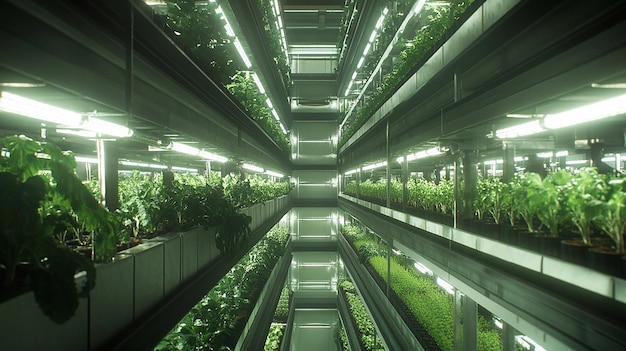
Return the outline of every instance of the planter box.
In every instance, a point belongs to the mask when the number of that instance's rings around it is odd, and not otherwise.
[[[129,249],[123,251],[119,254],[127,254],[134,256],[134,318],[138,318],[152,307],[156,305],[164,296],[164,251],[162,242],[151,241],[153,242],[147,242]]]
[[[88,350],[88,303],[86,299],[80,299],[78,307],[73,318],[61,325],[57,324],[44,315],[35,301],[34,292],[30,291],[0,304],[0,342],[4,350],[20,351],[41,350],[58,351],[75,350]]]
[[[181,243],[181,281],[183,282],[189,279],[194,275],[195,275],[198,269],[198,237],[199,229],[195,228],[187,232],[180,233]]]
[[[105,264],[96,267],[96,287],[90,292],[89,307],[89,337],[90,349],[97,349],[102,347],[106,341],[110,339],[132,323],[133,319],[134,303],[133,293],[134,289],[134,255],[117,255],[112,262]]]
[[[215,244],[216,229],[210,228],[207,230],[202,229],[198,230],[198,244],[197,249],[198,265],[198,269],[201,269],[207,266],[214,261],[219,257],[220,253]]]
[[[165,297],[180,286],[182,280],[181,275],[182,266],[181,263],[182,259],[181,236],[179,233],[171,233],[161,236],[156,237],[150,240],[152,241],[159,242],[163,245],[163,293]]]

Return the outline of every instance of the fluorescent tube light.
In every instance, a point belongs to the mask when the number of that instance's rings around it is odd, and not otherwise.
[[[415,268],[423,274],[429,275],[432,276],[433,274],[433,272],[421,263],[417,262],[415,262],[414,265]]]
[[[411,161],[428,157],[433,156],[435,156],[443,154],[445,152],[440,151],[438,147],[433,147],[433,148],[414,153],[406,156],[406,161]]]
[[[569,154],[568,150],[561,150],[563,151],[559,151],[555,153],[555,157],[564,157],[569,155]]]
[[[364,57],[361,57],[359,61],[358,60],[357,69],[361,67],[364,61]]]
[[[93,164],[97,164],[98,163],[98,159],[97,158],[85,157],[79,156],[75,156],[75,160],[78,162]]]
[[[369,41],[371,43],[373,42],[376,37],[377,33],[377,31],[375,30],[373,30],[370,36]]]
[[[560,113],[556,114],[548,114],[544,119],[544,127],[551,129],[557,129],[606,118],[626,113],[626,94],[581,107]]]
[[[521,162],[525,160],[525,157],[521,156],[515,156],[514,158],[514,162]]]
[[[386,161],[382,161],[377,163],[362,167],[363,172],[364,171],[371,170],[379,168],[386,166],[387,166],[387,162]]]
[[[274,109],[271,110],[271,111],[274,117],[277,121],[281,121],[280,120],[279,116],[276,110]]]
[[[252,73],[251,75],[261,94],[265,94],[265,90],[260,79],[256,73]]]
[[[273,109],[273,105],[270,99],[268,97],[266,100],[266,103],[270,109]]]
[[[359,170],[357,169],[352,169],[354,170],[350,170],[344,173],[344,176],[345,174],[347,176],[355,173]]]
[[[352,78],[350,79],[354,80],[355,79],[357,75],[357,71],[354,71],[352,75]]]
[[[222,156],[206,151],[205,152],[204,150],[199,152],[198,156],[204,159],[215,161],[222,163],[224,163],[229,160],[226,157]]]
[[[405,161],[405,157],[403,156],[399,156],[401,157],[396,158],[396,162],[399,163],[403,163]]]
[[[384,11],[383,13],[379,18],[376,24],[375,28],[378,29],[381,27],[385,17]]]
[[[103,135],[108,135],[122,138],[123,137],[130,137],[134,134],[133,130],[121,125],[114,123],[106,121],[93,117],[88,117],[80,127],[86,130],[92,131],[98,134]]]
[[[288,134],[288,132],[285,127],[284,127],[282,123],[279,122],[279,124],[284,134]]]
[[[176,171],[180,171],[192,173],[198,173],[198,170],[196,169],[181,167],[176,166],[172,166],[171,169]]]
[[[566,161],[566,165],[580,165],[587,164],[588,162],[588,160],[568,160],[570,161]]]
[[[0,111],[12,113],[39,120],[67,126],[79,126],[82,120],[82,114],[63,109],[50,105],[7,92],[2,92],[0,92]]]
[[[174,151],[194,156],[196,156],[200,153],[199,149],[182,143],[176,142],[172,142],[171,145],[171,150]]]
[[[241,166],[245,169],[256,172],[261,173],[265,172],[264,171],[264,169],[260,167],[251,164],[245,163]]]
[[[371,47],[371,43],[368,43],[365,48],[363,52],[363,56],[366,56],[369,51]]]
[[[551,151],[547,152],[545,152],[539,153],[537,155],[537,157],[542,158],[551,158],[553,156],[553,152]]]
[[[56,132],[60,134],[65,134],[78,136],[86,138],[95,138],[97,137],[97,133],[92,131],[77,129],[56,129]]]
[[[250,61],[243,47],[238,38],[235,38],[234,43],[235,46],[238,52],[247,68],[249,68],[252,66]]]
[[[515,126],[502,129],[496,131],[496,137],[503,139],[510,138],[514,138],[539,133],[545,131],[545,130],[541,125],[539,120],[536,120],[524,123]]]
[[[454,294],[454,288],[451,284],[439,277],[437,277],[437,281],[436,279],[437,284],[441,287],[447,292],[451,294]]]
[[[414,14],[418,14],[423,8],[426,1],[427,0],[420,0],[416,5],[414,9]]]
[[[271,176],[277,177],[279,178],[283,178],[284,176],[283,174],[276,172],[268,170],[266,170],[265,173]]]

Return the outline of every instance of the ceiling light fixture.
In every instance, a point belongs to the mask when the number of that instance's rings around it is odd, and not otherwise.
[[[363,171],[373,170],[379,168],[387,166],[387,161],[383,161],[377,163],[368,165],[363,167],[362,168]]]
[[[203,150],[199,152],[198,156],[204,159],[215,161],[222,163],[224,163],[229,160],[226,157],[222,156],[206,151]]]
[[[256,73],[252,73],[251,75],[261,94],[265,94],[265,90],[260,79]]]
[[[602,119],[626,113],[626,94],[608,99],[557,114],[548,114],[544,119],[544,127],[551,129],[557,129]]]
[[[268,170],[266,170],[265,173],[271,176],[277,177],[279,178],[283,178],[284,176],[283,174],[276,172]]]
[[[260,173],[262,173],[266,171],[262,168],[251,164],[245,163],[242,166],[242,168],[252,171]]]

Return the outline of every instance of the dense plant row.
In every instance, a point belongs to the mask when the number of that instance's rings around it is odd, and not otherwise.
[[[573,174],[564,170],[548,174],[543,180],[537,173],[519,173],[507,184],[497,177],[478,178],[476,198],[472,205],[478,220],[488,219],[498,224],[507,223],[513,228],[522,221],[529,233],[542,231],[553,237],[563,236],[564,232],[568,233],[573,229],[578,232],[584,244],[589,245],[595,227],[612,239],[616,253],[624,254],[624,243],[623,236],[626,225],[626,177],[610,178],[598,173],[595,168],[586,167]],[[438,184],[421,179],[411,179],[408,184],[409,194],[409,205],[417,209],[446,213],[450,213],[454,200],[453,182],[443,179]],[[386,182],[373,182],[368,180],[359,184],[360,194],[379,202],[386,202]],[[401,203],[401,186],[398,181],[392,181],[392,203]],[[352,182],[346,186],[346,193],[356,196],[356,183]]]
[[[156,13],[164,15],[164,25],[168,34],[185,50],[189,52],[206,72],[227,88],[261,127],[277,144],[286,153],[290,153],[291,149],[289,140],[282,131],[265,102],[267,97],[261,94],[246,69],[241,63],[232,39],[227,33],[220,15],[216,13],[217,3],[205,2],[201,3],[191,0],[167,0],[166,9]],[[285,69],[281,63],[281,70]]]
[[[356,109],[354,120],[344,126],[338,143],[338,147],[342,146],[376,111],[409,76],[417,70],[417,65],[422,63],[427,54],[431,52],[436,44],[440,42],[444,35],[461,16],[474,0],[452,0],[449,6],[425,6],[421,13],[421,18],[427,18],[427,24],[419,28],[414,38],[400,54],[398,59],[394,62],[392,71],[385,75],[381,84],[367,97],[364,105]]]
[[[454,302],[452,296],[443,291],[429,276],[423,276],[406,264],[404,256],[394,255],[391,261],[391,288],[406,305],[442,350],[454,350]],[[387,257],[383,257],[386,250],[378,250],[378,245],[372,236],[365,233],[357,226],[348,225],[342,228],[342,232],[351,244],[357,249],[360,259],[365,261],[387,282]],[[499,334],[483,316],[479,315],[478,327],[478,350],[501,350],[502,346]],[[363,247],[368,247],[367,251],[362,250]]]
[[[374,351],[384,350],[384,346],[383,346],[371,319],[365,308],[365,307],[354,286],[349,280],[344,280],[340,282],[339,287],[344,293],[346,298],[350,313],[355,323],[362,342],[365,347],[365,350],[376,350]]]
[[[266,339],[266,342],[264,346],[264,351],[279,351],[283,338],[284,332],[286,328],[286,324],[280,324],[272,323],[270,327],[268,335]]]
[[[265,32],[268,36],[267,38],[273,57],[274,62],[279,72],[286,91],[290,91],[291,85],[290,68],[281,41],[282,40],[277,18],[274,16],[272,2],[271,0],[257,0],[257,6],[262,16]]]
[[[291,296],[291,289],[287,287],[284,287],[281,292],[274,314],[273,322],[270,327],[264,348],[264,351],[270,351],[279,350],[283,341],[283,337],[290,310]]]
[[[285,247],[290,234],[286,228],[274,228],[249,251],[209,292],[164,338],[154,350],[210,350],[225,349],[234,347],[250,313],[253,309],[261,289],[268,278],[274,266],[285,253]]]

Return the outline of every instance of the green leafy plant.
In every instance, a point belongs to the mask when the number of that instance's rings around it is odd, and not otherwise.
[[[164,338],[154,350],[206,349],[211,350],[232,348],[236,342],[237,337],[256,301],[251,301],[249,297],[253,289],[264,284],[276,263],[284,254],[289,234],[286,228],[274,228],[249,251],[209,292]]]
[[[595,201],[603,196],[606,190],[606,180],[604,175],[599,174],[595,168],[584,167],[580,169],[578,174],[572,175],[570,179],[563,188],[567,211],[571,220],[577,228],[585,245],[591,245],[592,224],[595,218],[602,215],[601,207]]]
[[[594,221],[602,230],[606,234],[613,240],[615,247],[615,251],[620,254],[624,254],[624,230],[626,227],[626,179],[622,178],[609,180],[607,190],[604,194],[603,198],[595,200],[593,204],[598,207],[602,214],[594,218]]]
[[[564,217],[562,189],[568,181],[569,183],[570,175],[565,169],[558,172],[549,174],[542,180],[539,174],[533,173],[528,174],[529,185],[526,189],[530,208],[535,212],[540,221],[548,230],[550,236],[557,237],[559,234],[559,227],[563,221]]]
[[[286,325],[284,324],[278,324],[272,323],[264,346],[264,351],[275,351],[279,350],[281,345],[284,332]]]
[[[499,177],[488,177],[484,179],[479,178],[478,194],[477,198],[481,205],[482,209],[490,214],[496,224],[500,224],[503,213],[504,215],[505,201],[505,185]]]
[[[130,231],[134,240],[138,240],[140,232],[145,232],[153,233],[157,228],[157,215],[160,209],[160,196],[162,192],[162,181],[156,177],[148,175],[142,175],[139,171],[135,171],[128,176],[120,178],[118,184],[119,199],[120,207],[117,212],[122,222]]]
[[[530,205],[529,197],[533,195],[528,192],[532,192],[531,185],[531,180],[527,173],[519,173],[511,180],[510,184],[513,207],[517,209],[519,214],[525,222],[528,230],[528,232],[536,232],[534,224],[534,220],[537,208]]]
[[[340,283],[339,287],[343,290],[348,304],[350,314],[356,325],[361,339],[366,350],[385,350],[378,335],[374,325],[367,311],[363,302],[356,291],[356,290],[351,282],[346,280]]]
[[[0,159],[0,254],[0,269],[4,275],[3,284],[4,288],[14,286],[16,269],[20,262],[28,262],[34,295],[42,311],[57,323],[63,323],[72,317],[78,305],[78,297],[85,297],[95,284],[95,268],[91,261],[61,245],[54,237],[55,227],[62,224],[59,217],[49,216],[44,217],[46,210],[42,204],[52,196],[61,196],[68,202],[72,212],[86,229],[99,232],[94,238],[95,244],[113,244],[112,254],[106,247],[96,246],[95,258],[104,261],[109,260],[114,253],[115,237],[112,217],[94,198],[89,191],[74,174],[75,161],[73,156],[48,143],[40,143],[23,136],[9,136],[1,139],[6,152]],[[86,272],[86,280],[80,287],[76,287],[74,275],[82,271]],[[42,177],[44,172],[49,172],[50,177]]]

